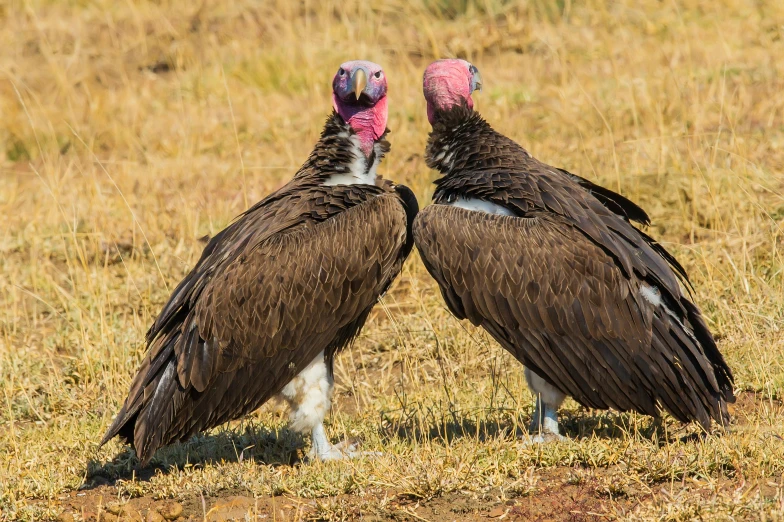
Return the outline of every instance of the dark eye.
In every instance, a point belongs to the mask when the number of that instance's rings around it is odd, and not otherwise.
[[[342,77],[343,76],[345,75],[345,70],[342,68],[340,68],[338,72],[338,75]]]
[[[374,76],[376,79],[380,79],[382,77],[382,73],[383,72],[379,71],[375,73]]]
[[[478,69],[473,65],[469,65],[469,72],[472,74],[476,74],[478,71]]]

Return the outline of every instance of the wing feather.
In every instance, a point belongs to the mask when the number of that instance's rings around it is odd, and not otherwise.
[[[427,207],[417,217],[414,230],[415,241],[427,268],[440,284],[445,295],[456,296],[456,304],[447,298],[449,308],[465,314],[472,323],[485,327],[494,338],[537,374],[584,405],[597,408],[612,407],[622,411],[634,410],[655,416],[661,406],[682,421],[695,419],[706,425],[710,418],[721,419],[726,392],[720,387],[706,351],[676,310],[649,302],[639,292],[645,281],[638,270],[626,272],[608,252],[594,243],[571,218],[548,212],[530,213],[524,218],[494,215],[438,204]],[[472,262],[466,267],[462,251],[472,251]]]
[[[231,359],[240,359],[246,364],[253,364],[286,352],[303,352],[308,363],[339,330],[366,308],[374,304],[382,285],[388,283],[396,256],[405,240],[406,216],[396,196],[389,194],[352,208],[324,222],[293,229],[257,246],[220,270],[207,285],[203,296],[197,303],[189,330],[195,326],[201,339],[216,339],[215,343],[200,343],[200,354],[182,361],[193,361],[193,369],[179,369],[192,377],[201,372],[201,381],[208,385],[214,373],[224,371]],[[322,340],[312,347],[302,347],[303,340],[311,334]],[[325,271],[323,264],[327,258],[332,264]],[[311,275],[320,272],[325,275],[315,280]],[[265,278],[260,283],[257,274],[262,274]],[[324,305],[325,310],[317,309],[316,304]]]
[[[400,192],[380,190],[348,207],[343,206],[336,215],[321,216],[322,222],[300,221],[299,225],[272,224],[261,228],[275,232],[259,234],[258,218],[247,212],[240,220],[213,239],[193,272],[180,283],[148,334],[150,349],[134,382],[126,402],[102,442],[118,434],[132,439],[140,459],[147,463],[159,446],[186,438],[202,430],[239,417],[257,408],[283,387],[322,350],[330,356],[357,334],[378,298],[394,280],[414,243],[408,232],[417,209],[401,200]],[[265,214],[265,219],[290,221],[303,213],[295,208]]]

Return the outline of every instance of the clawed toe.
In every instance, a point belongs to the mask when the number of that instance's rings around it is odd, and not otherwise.
[[[565,436],[555,433],[535,433],[537,434],[531,434],[530,439],[522,441],[524,445],[543,444],[564,441],[569,440]]]
[[[382,455],[380,452],[370,451],[360,451],[361,443],[359,440],[344,440],[333,445],[329,445],[325,450],[318,452],[313,448],[309,455],[310,460],[330,461],[352,459],[362,457]]]
[[[358,440],[345,439],[333,445],[332,448],[337,450],[349,456],[359,453],[359,449],[361,446],[361,442]]]

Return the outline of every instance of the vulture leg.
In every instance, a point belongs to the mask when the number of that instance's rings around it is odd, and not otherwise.
[[[559,433],[557,411],[565,398],[565,394],[560,391],[529,369],[525,367],[525,376],[529,387],[536,397],[535,408],[530,427],[531,433],[536,435],[531,440],[536,443],[540,443],[566,439]]]
[[[310,431],[312,436],[312,448],[309,455],[312,459],[325,460],[336,460],[357,456],[356,445],[344,442],[333,446],[327,438],[323,423],[325,417],[330,408],[334,385],[334,381],[331,369],[327,368],[324,352],[320,352],[318,356],[302,371],[283,388],[281,395],[291,408],[289,420],[291,429],[304,434]]]

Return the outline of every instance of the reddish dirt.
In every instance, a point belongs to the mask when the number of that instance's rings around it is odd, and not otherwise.
[[[439,522],[485,519],[547,521],[583,521],[612,518],[620,511],[629,511],[642,498],[634,495],[612,498],[605,492],[600,475],[595,473],[589,475],[577,484],[568,483],[565,476],[573,470],[566,468],[538,471],[540,479],[535,491],[525,496],[502,501],[499,491],[492,491],[481,495],[469,493],[453,493],[429,500],[412,498],[387,490],[359,496],[342,495],[337,497],[317,499],[305,499],[282,496],[253,498],[248,492],[232,491],[218,497],[192,496],[181,501],[134,498],[123,504],[116,504],[117,490],[111,486],[101,486],[88,491],[70,493],[60,498],[58,504],[63,508],[60,522],[72,522],[75,518],[93,522],[141,521],[160,522],[171,520],[176,522],[197,521],[220,522],[234,520],[274,520],[278,521],[317,520],[324,516],[320,506],[328,506],[328,510],[342,519],[385,520],[407,521],[424,520]]]
[[[612,474],[604,469],[586,473],[576,485],[566,478],[576,470],[566,468],[539,470],[539,482],[535,491],[525,496],[502,501],[497,490],[485,494],[453,493],[429,500],[415,499],[389,491],[379,491],[361,496],[344,495],[318,499],[307,499],[282,496],[253,498],[248,492],[232,491],[216,497],[191,497],[181,500],[155,500],[148,497],[132,499],[121,506],[113,502],[117,492],[112,486],[101,486],[90,491],[68,494],[57,503],[63,510],[58,522],[73,522],[80,518],[86,522],[176,522],[279,521],[322,520],[331,514],[331,518],[339,520],[396,521],[426,521],[439,522],[485,520],[500,520],[548,522],[611,520],[622,514],[633,512],[639,503],[651,501],[650,495],[632,491],[614,497],[607,490],[607,481]],[[770,487],[752,486],[766,496],[775,493]],[[736,489],[737,485],[729,482],[724,485],[728,490]],[[716,493],[705,488],[706,499]]]

